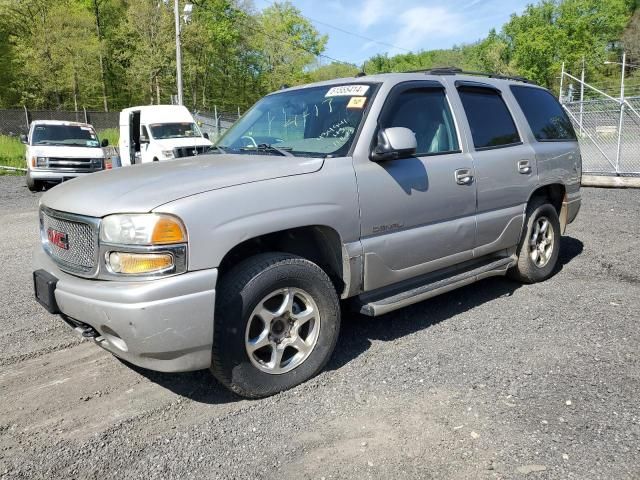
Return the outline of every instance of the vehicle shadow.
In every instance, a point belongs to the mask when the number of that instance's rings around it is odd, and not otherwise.
[[[238,401],[242,399],[228,390],[213,377],[209,370],[201,370],[192,372],[172,373],[166,373],[149,370],[133,365],[121,360],[127,366],[147,379],[176,394],[182,396],[199,403],[213,404],[224,404]]]
[[[503,277],[493,277],[391,313],[378,317],[367,317],[344,309],[340,337],[332,358],[325,370],[337,370],[369,349],[373,340],[391,341],[427,328],[500,297],[510,297],[522,284]],[[213,404],[222,404],[241,400],[241,398],[230,392],[213,377],[208,370],[182,373],[164,373],[148,370],[123,362],[149,380],[179,395],[200,403]],[[577,239],[568,236],[562,237],[561,250],[556,274],[583,251],[583,243]]]
[[[492,277],[476,283],[438,296],[379,317],[369,317],[351,312],[345,309],[343,313],[340,337],[332,358],[327,366],[327,370],[336,370],[366,351],[374,340],[383,341],[391,341],[427,328],[500,297],[510,297],[522,284],[504,277]],[[559,273],[564,267],[583,251],[584,246],[581,241],[572,237],[564,236],[561,241],[560,255],[554,275]]]

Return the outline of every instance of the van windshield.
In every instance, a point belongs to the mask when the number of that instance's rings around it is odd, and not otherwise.
[[[347,84],[343,85],[314,87],[286,91],[266,96],[255,104],[218,142],[217,146],[226,151],[249,154],[257,152],[276,155],[285,152],[300,156],[342,156],[347,154],[362,120],[374,88],[369,84]]]
[[[93,128],[88,126],[49,124],[40,124],[34,126],[31,143],[33,145],[82,146],[82,147],[99,148],[100,146],[97,135]]]
[[[202,135],[199,128],[196,123],[188,122],[182,122],[180,123],[173,123],[153,124],[149,125],[152,137],[156,139],[189,138],[194,137],[201,137]]]

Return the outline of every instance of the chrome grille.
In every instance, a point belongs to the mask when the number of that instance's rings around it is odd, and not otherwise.
[[[98,220],[60,212],[56,212],[48,209],[41,209],[41,233],[44,249],[54,261],[60,265],[61,269],[79,273],[88,273],[93,271],[97,268],[98,246]],[[63,248],[49,241],[49,229],[66,235],[66,243],[68,248]]]
[[[54,158],[52,157],[48,159],[47,168],[59,170],[80,171],[85,171],[89,172],[98,171],[103,169],[103,163],[102,159],[80,158]]]

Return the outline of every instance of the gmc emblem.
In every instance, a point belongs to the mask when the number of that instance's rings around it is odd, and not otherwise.
[[[68,235],[66,233],[60,232],[52,228],[48,228],[47,233],[48,241],[52,244],[62,249],[67,250],[69,249],[68,239]]]

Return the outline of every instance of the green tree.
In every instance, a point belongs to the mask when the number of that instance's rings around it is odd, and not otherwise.
[[[317,31],[310,21],[301,16],[301,12],[289,2],[276,3],[265,9],[256,17],[255,26],[248,26],[254,33],[254,48],[260,52],[260,61],[261,83],[264,91],[273,91],[284,85],[292,85],[302,83],[305,79],[305,72],[314,61],[316,57],[324,51],[328,38]]]

